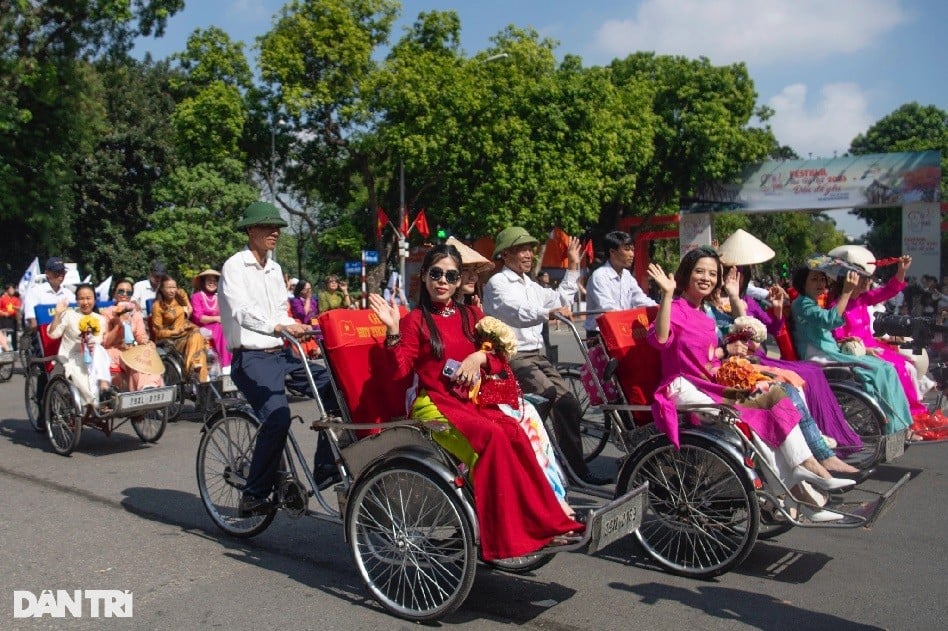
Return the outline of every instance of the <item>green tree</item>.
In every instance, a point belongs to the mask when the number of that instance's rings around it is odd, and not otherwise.
[[[948,199],[948,119],[948,112],[932,105],[922,106],[914,102],[903,105],[874,124],[863,134],[858,135],[851,143],[850,152],[855,155],[876,153],[936,150],[941,151],[941,199]],[[854,212],[869,224],[870,230],[867,236],[868,247],[879,257],[897,256],[901,254],[901,212],[896,208],[876,208],[872,209],[858,209]],[[942,252],[948,250],[948,237],[942,233]]]

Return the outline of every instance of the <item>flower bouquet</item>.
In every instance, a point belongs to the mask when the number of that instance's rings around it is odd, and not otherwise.
[[[490,316],[484,316],[477,324],[475,328],[475,336],[480,349],[489,352],[493,352],[509,361],[515,354],[517,342],[512,329],[499,319]]]
[[[761,388],[770,381],[770,377],[759,371],[755,363],[749,358],[737,356],[732,356],[723,360],[715,376],[717,383],[733,389],[746,396]],[[741,341],[748,345],[762,342],[766,339],[767,333],[766,327],[758,319],[748,316],[739,316],[731,325],[728,333],[725,337],[725,344]]]
[[[82,348],[83,362],[88,365],[92,363],[92,346],[94,345],[93,338],[98,335],[101,331],[98,319],[92,315],[86,315],[81,317],[78,326]]]

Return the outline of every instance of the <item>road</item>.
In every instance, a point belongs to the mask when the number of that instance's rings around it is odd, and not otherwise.
[[[13,619],[13,590],[129,589],[134,595],[134,618],[108,620],[110,628],[159,629],[207,628],[244,629],[272,628],[393,629],[415,626],[389,617],[367,596],[337,525],[305,519],[294,521],[281,514],[269,530],[252,540],[232,540],[219,533],[205,514],[196,491],[194,464],[201,423],[185,420],[170,425],[160,443],[144,446],[126,426],[108,438],[93,430],[84,431],[77,451],[68,459],[53,454],[44,435],[36,434],[27,423],[22,402],[23,376],[18,373],[0,388],[0,563],[4,608],[0,615],[0,629],[98,628],[103,622],[89,617],[55,620]],[[868,485],[879,489],[908,471],[913,477],[870,528],[854,530],[796,530],[758,545],[740,569],[704,583],[672,576],[653,568],[629,538],[596,555],[562,554],[532,576],[516,576],[480,569],[468,601],[441,626],[487,630],[515,625],[536,629],[834,629],[943,629],[948,611],[946,520],[948,444],[914,446],[895,464],[881,467]],[[604,473],[615,467],[618,452],[611,450],[595,464]],[[313,445],[313,434],[298,427],[297,434]],[[312,416],[303,402],[293,405],[305,416]],[[568,346],[561,332],[553,337]]]

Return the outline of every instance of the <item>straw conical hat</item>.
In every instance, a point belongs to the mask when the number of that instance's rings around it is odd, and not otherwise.
[[[829,256],[835,257],[862,268],[870,275],[874,273],[876,266],[870,263],[876,260],[876,258],[871,251],[863,246],[857,245],[843,245],[835,248],[828,252]]]
[[[765,262],[775,257],[775,251],[754,236],[742,229],[738,229],[726,239],[719,249],[721,261],[725,265],[732,266],[751,265]]]
[[[493,270],[495,266],[491,261],[472,248],[459,241],[452,236],[445,241],[446,245],[451,245],[458,249],[464,266],[475,266],[475,269],[478,274]]]
[[[152,344],[143,344],[130,347],[121,353],[121,357],[122,363],[131,369],[147,374],[154,375],[162,375],[165,369],[161,359],[155,348]]]
[[[221,276],[220,272],[210,268],[206,269],[193,277],[192,282],[193,287],[197,290],[201,287],[202,279],[206,276],[214,276],[219,278]]]

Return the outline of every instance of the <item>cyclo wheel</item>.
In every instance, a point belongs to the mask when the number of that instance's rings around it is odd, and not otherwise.
[[[32,355],[33,343],[33,334],[30,332],[22,332],[17,341],[17,352],[22,369],[26,372],[29,367],[29,360]]]
[[[44,407],[46,423],[46,431],[54,450],[60,455],[69,456],[79,443],[82,426],[82,411],[78,408],[72,392],[72,387],[65,377],[57,376],[50,380],[44,396]]]
[[[583,457],[586,462],[592,461],[602,452],[609,440],[611,428],[611,419],[599,409],[590,405],[589,397],[580,379],[579,368],[575,366],[561,368],[560,372],[567,385],[579,402],[582,413],[580,421],[580,432]]]
[[[862,469],[867,469],[875,465],[882,457],[884,448],[883,439],[885,432],[885,418],[869,395],[855,388],[844,383],[830,382],[830,387],[843,412],[845,418],[850,427],[863,440],[863,447],[858,453],[845,459],[855,466]]]
[[[205,431],[199,444],[196,462],[196,472],[199,492],[205,508],[215,525],[231,536],[239,538],[248,538],[263,532],[272,522],[276,514],[276,509],[265,514],[244,518],[238,517],[237,510],[249,469],[259,422],[251,414],[230,409],[227,414],[212,423]]]
[[[367,474],[355,484],[349,500],[345,524],[347,539],[359,573],[373,597],[392,615],[416,622],[433,621],[451,613],[463,603],[472,587],[477,559],[472,525],[457,493],[432,470],[411,460],[395,459]]]
[[[15,361],[11,361],[0,365],[0,382],[4,382],[9,380],[13,376]]]
[[[176,386],[176,391],[174,399],[167,407],[166,422],[172,422],[177,420],[183,410],[186,398],[185,395],[185,387],[182,368],[178,361],[170,354],[163,354],[161,357],[165,369],[163,377],[165,385],[172,385]]]
[[[698,436],[682,434],[680,452],[663,434],[649,439],[634,452],[620,473],[616,491],[617,496],[645,482],[649,482],[646,511],[636,537],[645,551],[654,561],[673,574],[704,579],[720,575],[739,565],[750,552],[757,538],[760,520],[759,506],[750,476],[733,457],[709,440]]]
[[[168,420],[167,407],[155,410],[150,410],[143,415],[135,416],[130,419],[130,423],[134,431],[143,442],[150,443],[155,443],[160,439],[166,428]]]
[[[27,367],[25,376],[24,391],[25,407],[28,419],[36,432],[44,432],[45,426],[43,404],[43,397],[48,380],[48,376],[41,364],[32,364]]]

